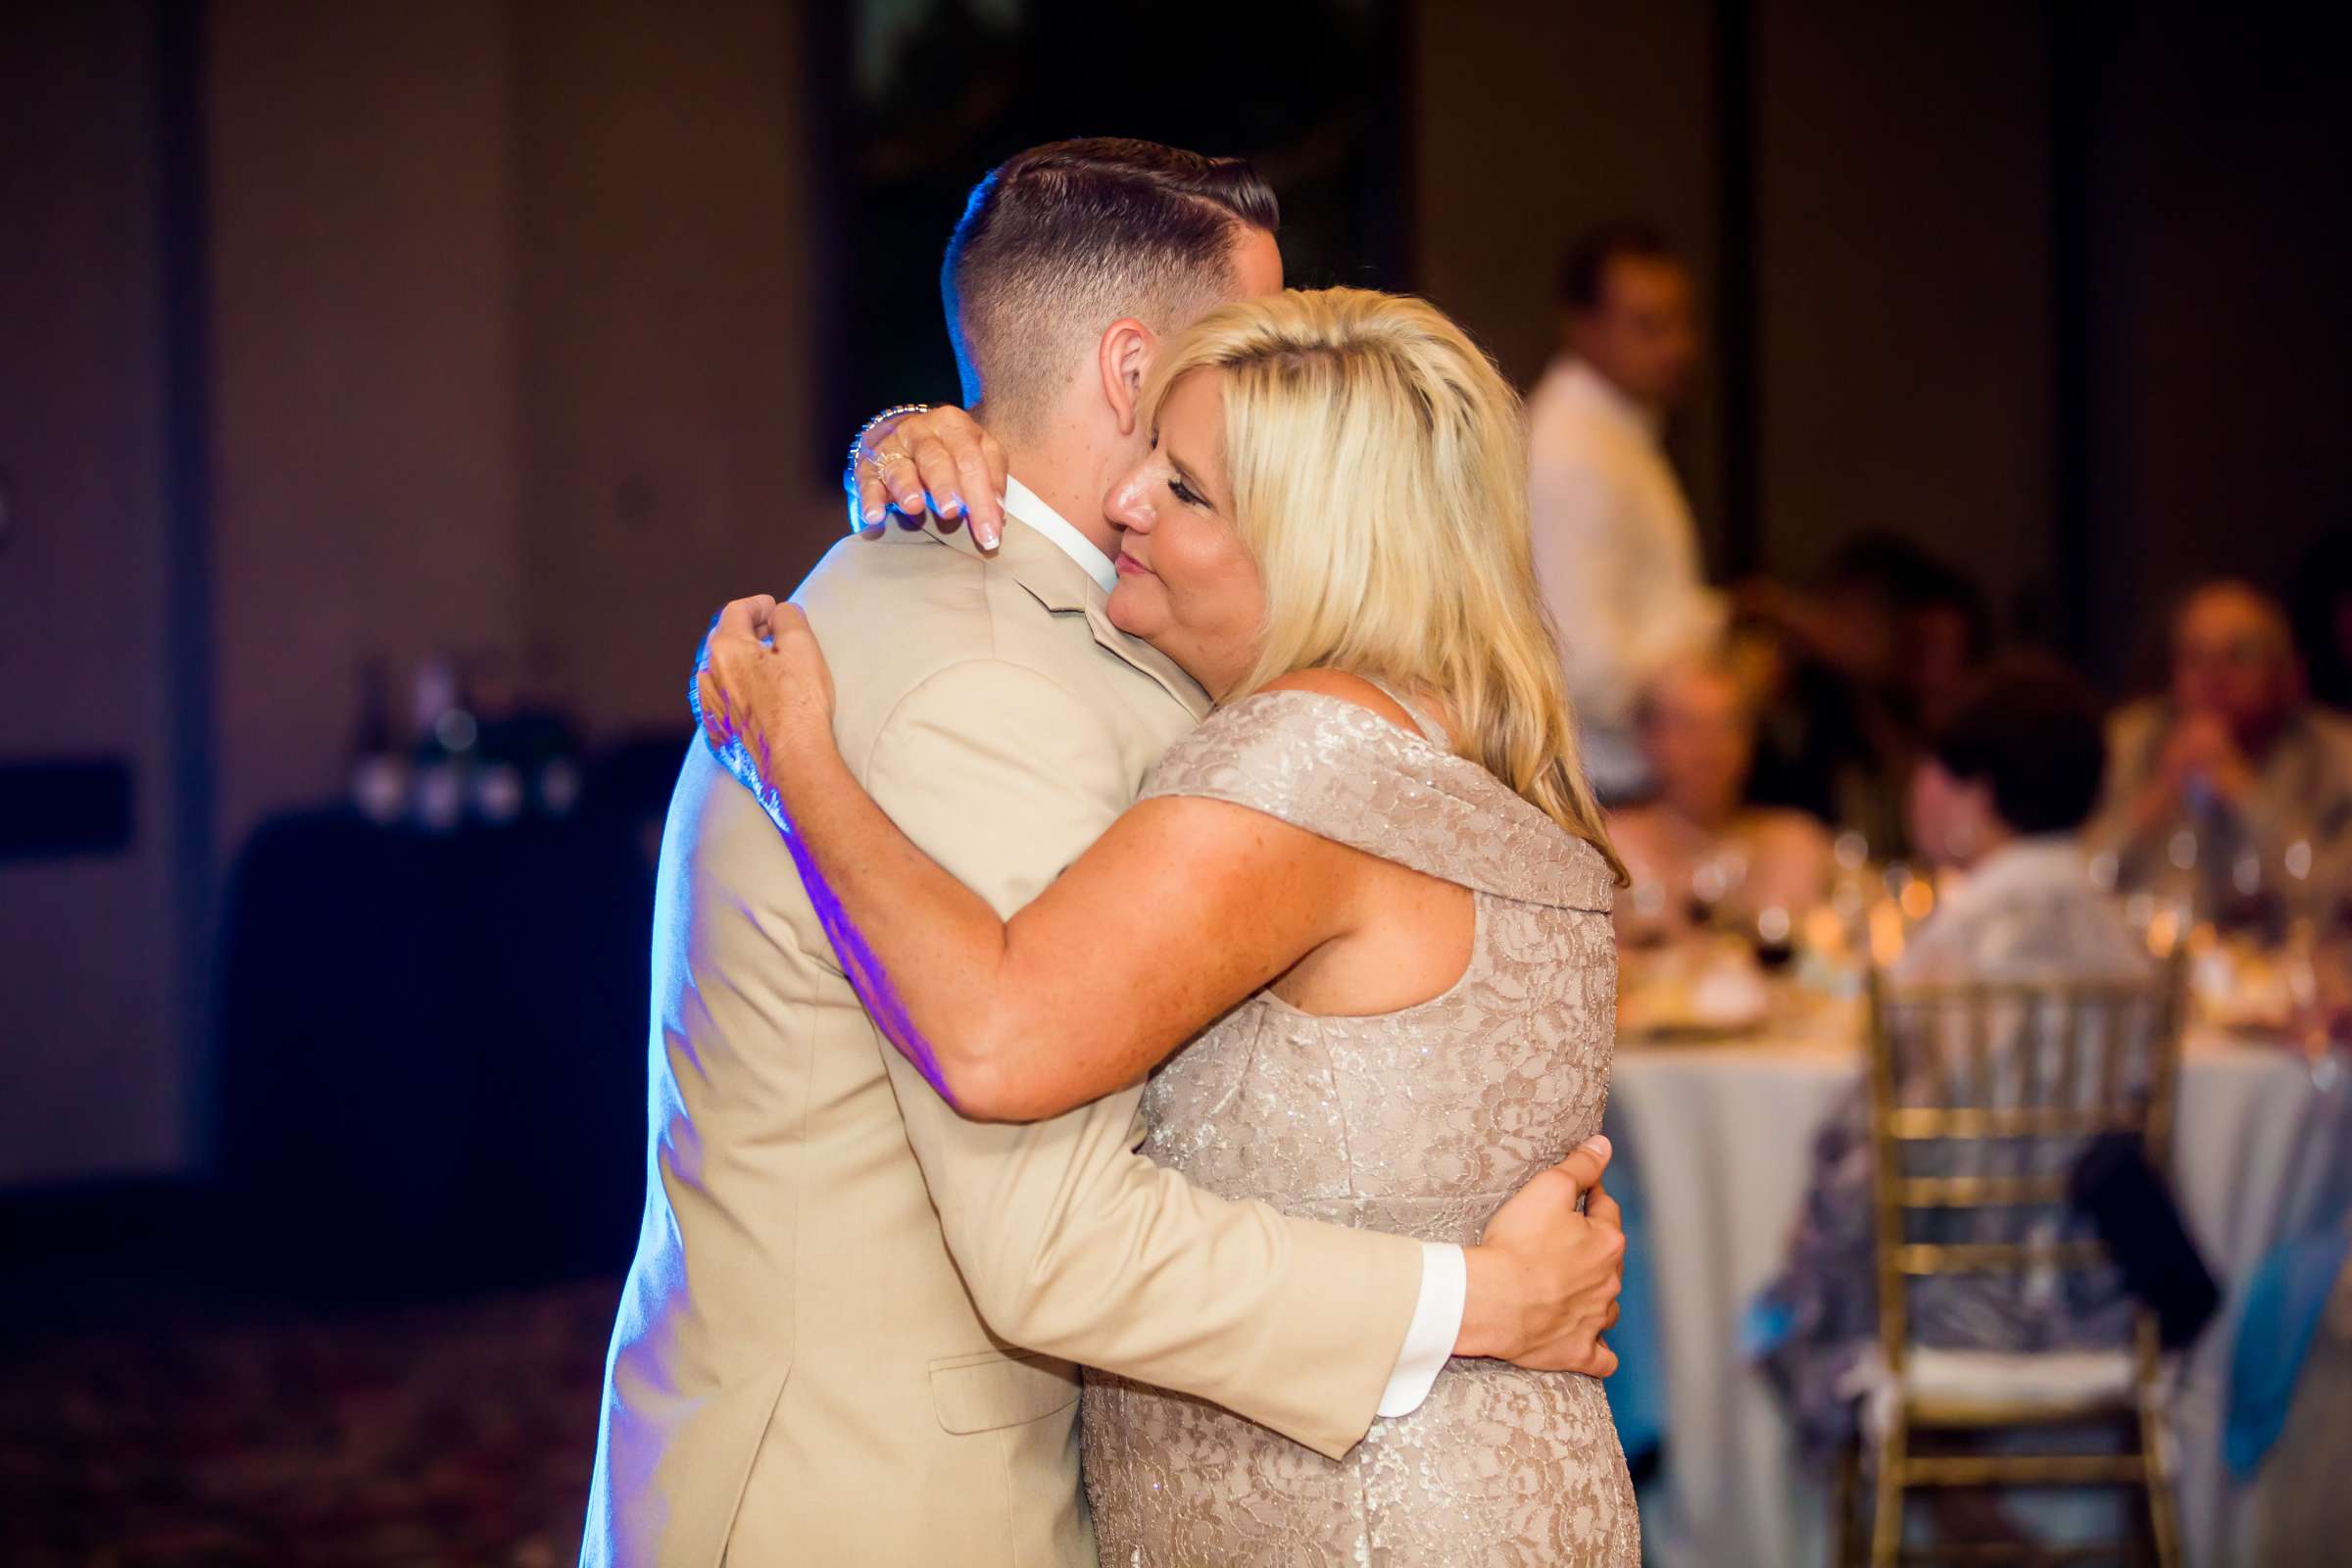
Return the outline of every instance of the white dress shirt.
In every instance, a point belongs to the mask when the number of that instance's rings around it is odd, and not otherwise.
[[[1400,1353],[1376,1410],[1381,1417],[1399,1417],[1415,1411],[1425,1399],[1458,1340],[1466,1305],[1466,1259],[1462,1248],[1451,1244],[1424,1243],[1419,1297]],[[1117,574],[1112,560],[1075,526],[1014,477],[1008,476],[1004,501],[1006,514],[1049,540],[1078,564],[1108,594],[1116,588]]]
[[[2148,950],[2116,913],[2092,878],[2083,849],[2072,835],[2048,835],[2019,838],[1988,854],[1951,886],[1892,967],[1892,976],[1904,981],[2137,980],[2154,970]]]
[[[1008,475],[1003,500],[1005,512],[1048,539],[1079,564],[1107,594],[1116,589],[1118,577],[1113,561],[1077,527],[1016,478]]]
[[[1643,688],[1667,663],[1703,648],[1721,631],[1721,601],[1704,586],[1696,530],[1685,495],[1663,452],[1660,415],[1639,404],[1581,360],[1555,362],[1529,399],[1530,509],[1536,574],[1559,632],[1571,699],[1576,709],[1588,770],[1602,793],[1623,796],[1647,784],[1647,766],[1633,744],[1632,721]]]

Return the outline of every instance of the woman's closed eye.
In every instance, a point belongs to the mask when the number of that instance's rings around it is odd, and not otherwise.
[[[1205,500],[1192,489],[1181,477],[1171,476],[1167,482],[1170,493],[1182,504],[1197,508],[1205,508],[1206,504]]]

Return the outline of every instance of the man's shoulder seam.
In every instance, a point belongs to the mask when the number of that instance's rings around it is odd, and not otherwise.
[[[1029,678],[1048,687],[1075,708],[1086,710],[1087,702],[1054,676],[1031,662],[1008,658],[993,650],[985,655],[962,655],[944,660],[901,691],[874,728],[859,763],[859,777],[869,771],[873,756],[908,705],[925,695],[930,688],[945,678],[984,667]]]

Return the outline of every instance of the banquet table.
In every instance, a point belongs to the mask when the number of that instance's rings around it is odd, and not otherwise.
[[[221,1177],[250,1212],[269,1216],[240,1242],[240,1269],[305,1293],[353,1296],[526,1283],[621,1269],[635,1241],[644,1184],[645,1004],[653,876],[630,818],[603,812],[442,835],[372,824],[346,810],[293,812],[259,827],[239,859],[225,923],[220,1044]]]
[[[1821,1479],[1800,1463],[1792,1430],[1769,1385],[1743,1358],[1740,1337],[1747,1303],[1779,1269],[1809,1173],[1812,1136],[1835,1105],[1860,1084],[1864,1057],[1860,1007],[1848,1004],[1735,1039],[1698,1044],[1620,1040],[1608,1126],[1619,1152],[1612,1176],[1639,1185],[1655,1286],[1656,1365],[1664,1383],[1666,1447],[1660,1477],[1643,1509],[1647,1560],[1663,1564],[1812,1565],[1827,1562],[1827,1507]],[[2352,1085],[2333,1057],[2319,1065],[2278,1044],[2194,1032],[2184,1046],[2173,1172],[2188,1228],[2230,1299],[2181,1366],[2171,1409],[2187,1561],[2202,1568],[2242,1562],[2243,1500],[2225,1475],[2219,1450],[2237,1290],[2266,1251],[2337,1212],[2352,1199]]]

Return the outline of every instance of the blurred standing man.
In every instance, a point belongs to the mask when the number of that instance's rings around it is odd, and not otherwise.
[[[2221,912],[2240,896],[2277,891],[2281,873],[2329,897],[2352,846],[2352,720],[2308,702],[2285,614],[2273,600],[2241,581],[2222,580],[2198,588],[2183,604],[2173,624],[2171,691],[2126,708],[2112,721],[2109,742],[2111,763],[2104,803],[2089,835],[2095,847],[2116,854],[2119,885],[2141,888],[2165,877],[2167,865],[2193,876],[2207,912]]]
[[[1661,444],[1665,420],[1687,396],[1700,351],[1688,270],[1659,235],[1629,223],[1586,235],[1567,255],[1560,277],[1565,347],[1529,399],[1531,473],[1530,505],[1537,571],[1558,629],[1592,782],[1610,805],[1643,793],[1652,782],[1634,732],[1634,715],[1645,686],[1670,663],[1704,650],[1723,627],[1721,602],[1704,586],[1695,523]]]

